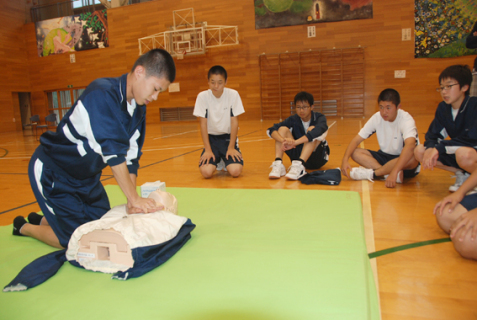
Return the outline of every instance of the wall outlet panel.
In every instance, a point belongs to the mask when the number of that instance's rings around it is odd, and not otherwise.
[[[406,70],[395,70],[394,73],[394,78],[406,78]]]

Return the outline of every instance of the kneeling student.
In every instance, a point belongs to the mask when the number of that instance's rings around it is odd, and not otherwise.
[[[217,65],[209,69],[208,76],[208,80],[209,90],[200,92],[197,97],[193,113],[199,120],[201,135],[204,144],[204,148],[199,161],[199,169],[203,177],[207,179],[211,178],[216,170],[225,170],[234,178],[239,177],[243,168],[243,157],[238,145],[238,140],[237,136],[239,127],[238,116],[244,113],[244,108],[239,94],[236,90],[225,87],[227,83],[227,71],[221,66]]]
[[[283,176],[290,180],[297,180],[301,177],[307,174],[306,169],[318,169],[328,162],[330,150],[325,139],[326,137],[328,128],[325,115],[313,111],[314,100],[313,95],[307,92],[300,92],[295,96],[294,101],[296,108],[296,114],[289,117],[283,121],[274,125],[267,130],[267,134],[275,140],[275,160],[271,166],[272,170],[269,175],[269,179],[277,179]],[[292,162],[287,174],[282,159],[284,153],[286,153]]]
[[[341,168],[342,173],[347,177],[356,180],[363,180],[367,179],[371,181],[377,177],[382,177],[386,180],[385,185],[389,188],[395,187],[396,183],[402,183],[403,178],[410,178],[415,176],[419,173],[420,167],[418,162],[414,157],[414,149],[418,143],[418,134],[415,122],[411,115],[400,108],[400,97],[398,92],[393,89],[385,89],[379,94],[378,101],[380,111],[374,114],[356,136],[352,140],[348,146],[343,157]],[[374,134],[376,132],[380,150],[374,151],[358,148],[360,143]],[[349,161],[350,157],[362,167],[351,168]]]

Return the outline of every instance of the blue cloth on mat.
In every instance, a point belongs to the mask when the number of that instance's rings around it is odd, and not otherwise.
[[[335,185],[339,185],[341,181],[341,169],[330,169],[328,170],[320,170],[314,171],[305,175],[299,179],[303,184],[312,184]]]
[[[139,247],[131,250],[134,261],[134,266],[123,272],[118,272],[112,276],[112,279],[126,280],[132,278],[138,277],[148,272],[164,263],[170,258],[191,238],[190,234],[195,227],[189,218],[181,228],[176,236],[170,240],[159,244],[145,247]],[[66,249],[50,253],[35,260],[25,267],[20,272],[3,290],[4,292],[17,291],[23,291],[36,286],[44,282],[54,275],[67,259],[65,255]],[[83,268],[75,260],[69,261],[72,265]]]

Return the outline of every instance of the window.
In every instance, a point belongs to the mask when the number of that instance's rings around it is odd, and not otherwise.
[[[61,120],[68,111],[86,88],[78,88],[76,89],[70,89],[53,91],[47,92],[48,102],[48,109],[49,113],[53,113],[57,114],[58,119]]]
[[[98,0],[74,0],[73,3],[73,8],[87,7],[93,5],[101,5],[101,2]]]
[[[74,0],[72,3],[73,14],[77,15],[78,14],[82,14],[99,10],[108,9],[98,0]]]

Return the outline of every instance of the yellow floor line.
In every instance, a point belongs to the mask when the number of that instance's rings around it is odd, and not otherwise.
[[[375,252],[375,242],[373,222],[370,196],[369,187],[369,180],[362,180],[362,202],[363,218],[365,233],[365,240],[368,253]],[[377,267],[377,259],[370,259],[370,262],[374,277],[376,289],[378,296],[379,307],[380,306],[379,287]],[[360,148],[364,148],[364,141],[360,143]],[[359,124],[361,130],[361,120]],[[380,319],[381,317],[381,309],[380,311]]]
[[[362,201],[363,217],[365,232],[365,238],[367,250],[368,253],[375,252],[374,230],[373,225],[371,205],[369,189],[368,185],[370,182],[366,180],[362,180]],[[378,279],[377,274],[377,270],[376,259],[371,259],[370,261],[374,276],[376,285],[376,289],[379,291]]]

